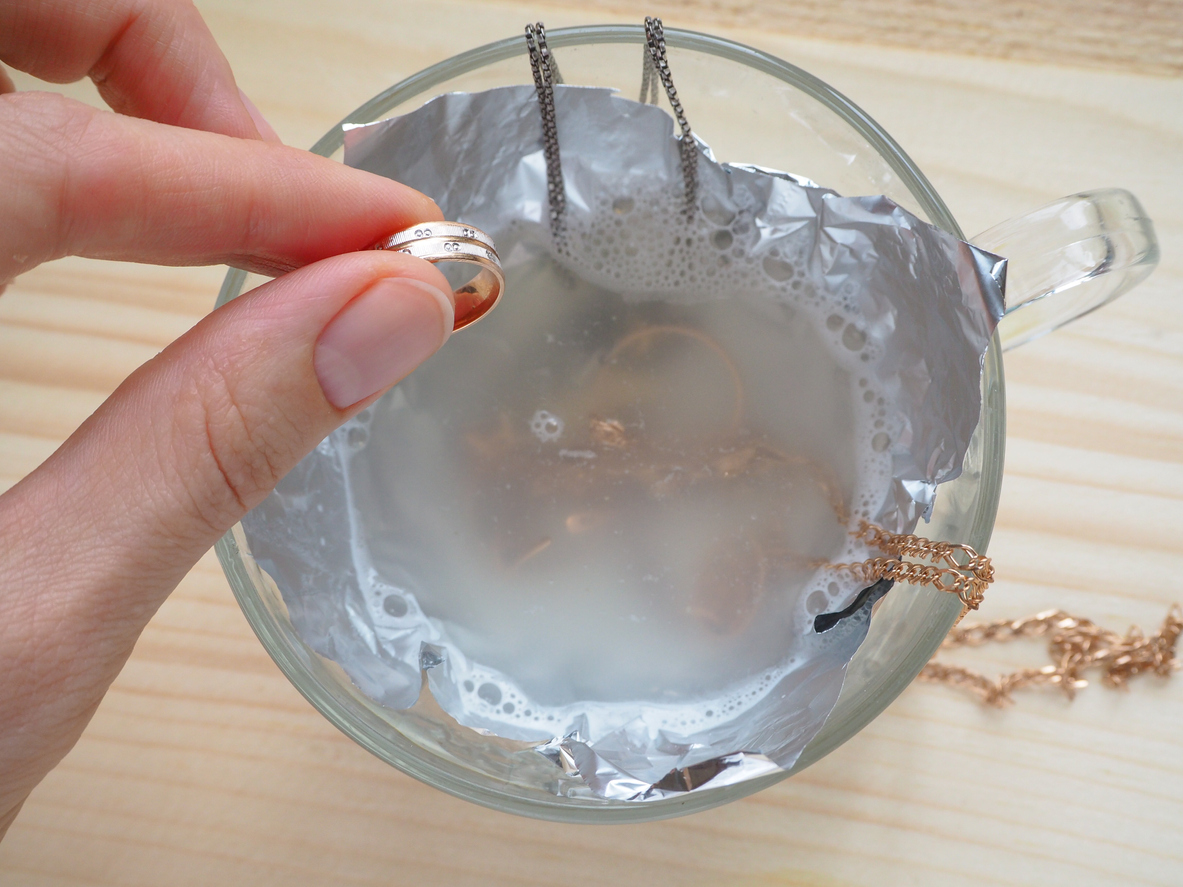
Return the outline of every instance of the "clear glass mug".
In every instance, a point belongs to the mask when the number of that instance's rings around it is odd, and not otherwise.
[[[268,652],[294,685],[322,714],[363,747],[404,772],[452,794],[497,809],[540,818],[573,822],[621,822],[654,820],[707,809],[759,791],[827,755],[878,715],[914,678],[931,657],[961,612],[957,598],[924,588],[900,588],[883,600],[865,641],[850,664],[841,695],[824,726],[791,771],[670,799],[640,803],[556,796],[545,788],[548,762],[522,745],[485,737],[452,721],[425,695],[415,707],[403,712],[386,709],[364,696],[338,666],[311,650],[294,631],[278,588],[252,559],[241,526],[218,542],[217,553],[245,615]],[[1049,331],[1114,299],[1150,274],[1159,256],[1152,226],[1134,196],[1118,189],[1076,195],[995,227],[971,241],[1008,258],[1007,313],[984,360],[982,414],[959,478],[941,486],[927,536],[987,549],[996,514],[1003,470],[1005,413],[1001,351]],[[846,195],[884,194],[921,217],[964,239],[958,224],[926,178],[890,136],[854,104],[814,76],[767,54],[718,37],[670,29],[665,31],[672,73],[692,127],[722,161],[750,163],[802,175]],[[523,38],[517,36],[464,53],[406,79],[354,111],[342,123],[366,123],[409,112],[440,93],[533,83]],[[611,87],[630,97],[640,92],[645,33],[641,26],[593,26],[552,31],[548,39],[566,83]],[[233,269],[223,283],[219,306],[261,282]],[[311,150],[339,160],[343,151],[340,125],[325,135]]]

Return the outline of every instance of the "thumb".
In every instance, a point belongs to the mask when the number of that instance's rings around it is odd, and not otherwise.
[[[452,304],[444,277],[427,262],[389,251],[366,251],[321,261],[265,284],[216,311],[130,376],[52,457],[10,492],[12,508],[25,512],[25,519],[40,524],[62,554],[42,553],[53,565],[85,564],[94,605],[150,613],[197,559],[338,424],[406,375],[441,346],[452,327]],[[114,580],[110,588],[97,589],[93,562],[100,559]]]
[[[0,665],[18,678],[0,690],[0,721],[14,732],[0,731],[0,773],[25,772],[35,783],[74,742],[149,618],[197,559],[336,426],[398,381],[439,348],[453,329],[453,304],[444,277],[429,263],[393,251],[365,251],[324,260],[267,283],[215,312],[129,377],[49,460],[0,499]],[[32,788],[7,785],[10,802]],[[0,784],[0,814],[5,812],[4,786]]]

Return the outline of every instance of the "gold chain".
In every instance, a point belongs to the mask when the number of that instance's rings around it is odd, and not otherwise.
[[[884,578],[908,584],[933,587],[940,591],[957,595],[967,610],[976,610],[983,599],[985,590],[994,579],[994,570],[989,558],[979,554],[969,546],[946,542],[934,542],[912,534],[894,534],[862,520],[857,535],[869,545],[883,551],[886,556],[873,558],[859,563],[833,565],[833,568],[850,572],[869,585]],[[932,563],[914,563],[903,558],[918,558]]]
[[[932,660],[921,670],[918,680],[943,683],[966,690],[988,705],[1001,707],[1012,701],[1011,691],[1025,687],[1058,686],[1069,698],[1089,683],[1082,675],[1089,669],[1100,669],[1102,683],[1113,688],[1125,688],[1131,678],[1148,671],[1167,678],[1180,664],[1175,651],[1183,626],[1183,612],[1177,604],[1171,607],[1160,629],[1148,638],[1135,626],[1124,636],[1100,627],[1088,620],[1054,609],[1020,620],[956,625],[942,644],[942,649],[1047,636],[1050,665],[1013,672],[993,679],[967,668]],[[914,535],[894,534],[863,521],[857,535],[887,555],[854,564],[837,565],[869,583],[885,578],[910,584],[931,586],[959,597],[967,611],[977,609],[995,575],[990,560],[964,545],[931,541]],[[903,558],[920,558],[931,563],[913,563]]]
[[[1059,610],[1047,611],[1025,619],[955,626],[941,647],[978,646],[995,641],[1004,642],[1020,638],[1048,637],[1048,652],[1053,664],[1038,668],[1022,670],[993,679],[969,669],[931,660],[920,673],[919,680],[944,683],[961,688],[977,696],[986,704],[1000,707],[1012,701],[1011,691],[1024,687],[1045,686],[1058,687],[1070,698],[1089,683],[1081,674],[1092,668],[1100,668],[1102,684],[1123,689],[1131,678],[1148,671],[1167,678],[1179,665],[1175,647],[1183,628],[1183,610],[1176,604],[1170,608],[1159,631],[1147,637],[1135,626],[1124,636],[1099,627],[1089,620],[1072,616]]]

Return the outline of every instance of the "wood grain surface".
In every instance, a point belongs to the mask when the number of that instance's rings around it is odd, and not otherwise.
[[[835,887],[839,885],[1181,885],[1183,876],[1183,680],[1139,679],[1128,694],[1091,687],[1070,704],[1055,694],[1027,693],[1006,711],[987,710],[943,687],[916,684],[854,740],[803,774],[753,798],[685,819],[628,828],[557,826],[495,813],[446,796],[390,769],[336,732],[288,684],[252,636],[212,555],[200,562],[154,619],[80,744],[34,793],[0,848],[0,885],[447,885],[622,884]],[[992,553],[1000,576],[982,611],[983,618],[1010,618],[1057,606],[1116,628],[1157,626],[1170,603],[1183,595],[1183,80],[1127,71],[973,58],[963,38],[917,39],[913,49],[795,38],[763,25],[772,3],[743,5],[753,30],[723,26],[730,4],[714,6],[712,29],[800,64],[845,92],[896,135],[971,232],[1066,194],[1098,186],[1127,186],[1143,199],[1161,237],[1163,262],[1147,283],[1119,302],[1006,357],[1009,428],[1006,479]],[[0,298],[0,489],[32,470],[129,372],[211,309],[222,270],[167,269],[65,259],[26,274]],[[408,73],[541,19],[554,26],[622,17],[593,10],[599,0],[559,8],[441,0],[433,3],[205,0],[199,4],[247,90],[289,144],[309,145],[347,111]],[[827,16],[864,31],[822,30],[825,36],[864,40],[872,7],[902,33],[920,5],[868,0]],[[1045,661],[1033,644],[958,657],[991,670]],[[1074,34],[1076,14],[1120,5],[1048,1],[1038,11]],[[1139,56],[1145,45],[1115,29],[1105,35],[1122,58]],[[985,35],[976,12],[963,19],[966,37]],[[1176,4],[1135,3],[1136,8],[1169,12]],[[1049,48],[1039,58],[1082,61]],[[666,11],[668,25],[696,22]],[[89,86],[67,91],[93,101]]]
[[[668,21],[691,21],[702,25],[749,28],[763,32],[1012,59],[1172,75],[1183,74],[1183,0],[976,0],[650,0],[641,10],[627,0],[558,0],[561,5],[577,10],[608,10],[619,13],[662,16]]]

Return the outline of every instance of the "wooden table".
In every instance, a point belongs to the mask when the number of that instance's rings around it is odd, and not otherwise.
[[[1183,680],[1139,679],[1128,694],[1091,686],[1071,704],[1056,694],[1026,693],[1009,711],[988,710],[942,686],[914,685],[862,734],[807,772],[756,797],[687,819],[634,827],[560,827],[487,811],[418,784],[355,747],[306,704],[265,655],[237,608],[214,557],[206,556],[159,613],[78,746],[35,792],[0,848],[0,883],[7,885],[642,884],[679,885],[1183,885]],[[1132,622],[1153,629],[1183,590],[1183,82],[1169,32],[1149,66],[1132,50],[1089,68],[974,57],[956,34],[917,41],[931,52],[783,36],[775,20],[758,30],[729,30],[718,22],[720,4],[693,3],[689,13],[717,10],[711,29],[792,60],[848,93],[892,132],[933,180],[967,230],[976,231],[1064,194],[1113,184],[1139,194],[1157,225],[1164,257],[1153,278],[1119,303],[1006,357],[1009,433],[1005,488],[992,550],[1000,577],[981,614],[1009,619],[1058,606],[1121,630]],[[0,299],[0,489],[32,469],[132,370],[209,310],[223,271],[155,268],[66,260],[29,272]],[[208,0],[199,4],[249,93],[288,143],[308,145],[346,111],[406,74],[543,18],[551,26],[641,17],[570,6],[550,9],[456,0],[332,3],[320,0]],[[992,670],[1046,661],[1034,645],[983,652],[971,661]],[[1041,4],[1042,15],[1061,15],[1066,35],[1097,2]],[[1097,63],[1084,43],[1075,57],[1061,40],[1053,57],[1066,62]],[[669,3],[657,3],[668,24],[695,25]],[[901,15],[924,16],[901,1]]]

